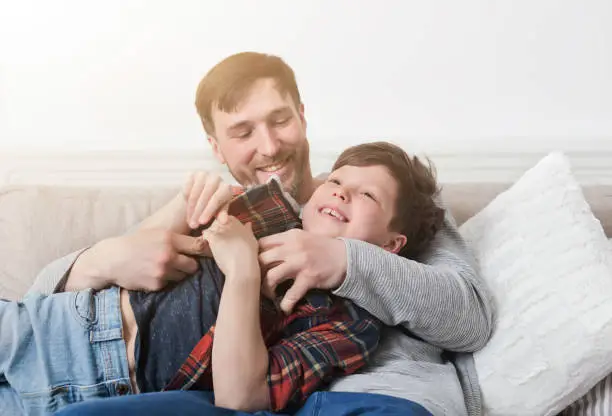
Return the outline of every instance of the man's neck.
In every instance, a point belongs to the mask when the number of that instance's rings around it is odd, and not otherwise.
[[[310,174],[307,180],[306,178],[302,183],[300,189],[301,189],[300,193],[296,196],[296,202],[301,205],[304,205],[311,197],[314,192],[325,180],[326,174],[320,175],[315,178],[313,178]]]

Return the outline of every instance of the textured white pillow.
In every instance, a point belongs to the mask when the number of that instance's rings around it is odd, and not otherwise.
[[[601,381],[585,395],[573,403],[560,414],[562,416],[608,416],[612,415],[612,374],[611,374]],[[612,238],[609,240],[610,244],[610,248],[612,251]]]
[[[595,219],[577,181],[573,177],[568,159],[562,153],[551,153],[523,175],[510,189],[501,194],[460,228],[461,233],[473,249],[482,274],[490,287],[496,303],[498,314],[496,330],[486,347],[474,355],[484,400],[485,415],[554,415],[583,395],[600,380],[612,371],[612,251],[599,221]]]

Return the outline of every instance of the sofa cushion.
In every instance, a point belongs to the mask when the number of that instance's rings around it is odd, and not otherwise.
[[[30,186],[7,186],[0,189],[0,298],[18,299],[26,292],[40,269],[50,262],[77,249],[90,245],[104,238],[121,234],[176,195],[177,189],[167,188],[158,188],[150,190],[141,188],[91,188]]]
[[[486,414],[495,415],[523,414],[528,415],[551,415],[556,414],[584,394],[612,370],[612,251],[600,223],[593,215],[571,171],[569,162],[563,154],[552,153],[527,172],[509,189],[499,195],[481,211],[461,226],[460,231],[473,250],[482,274],[491,288],[498,313],[496,329],[489,343],[474,356],[482,390]]]
[[[609,416],[612,412],[612,373],[602,380],[585,395],[573,403],[560,414],[560,416]],[[612,239],[610,239],[610,248],[612,251]]]

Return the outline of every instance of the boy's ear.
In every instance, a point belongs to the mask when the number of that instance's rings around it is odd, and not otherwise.
[[[397,233],[393,233],[390,237],[387,243],[382,246],[386,250],[396,254],[406,245],[407,241],[407,237],[401,234]]]

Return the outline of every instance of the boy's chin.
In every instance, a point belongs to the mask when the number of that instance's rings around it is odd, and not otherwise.
[[[307,231],[311,232],[319,236],[334,238],[343,236],[342,235],[339,229],[338,229],[328,222],[318,221],[312,221]]]

